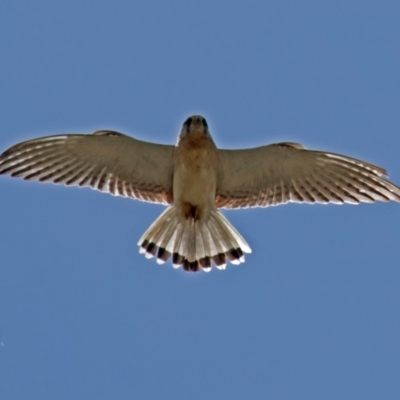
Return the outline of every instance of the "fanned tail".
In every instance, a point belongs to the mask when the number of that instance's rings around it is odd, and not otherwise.
[[[171,257],[174,268],[182,266],[185,271],[198,271],[202,269],[207,272],[211,270],[212,263],[219,269],[225,269],[227,261],[236,264],[244,263],[244,253],[250,253],[251,249],[245,240],[220,212],[212,209],[204,221],[184,217],[176,207],[170,206],[163,212],[141,237],[138,243],[140,247],[140,253],[144,253],[147,258],[156,257],[159,264],[163,263]]]

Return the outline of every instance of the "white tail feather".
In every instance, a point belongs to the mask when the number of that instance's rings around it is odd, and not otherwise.
[[[244,253],[250,253],[251,249],[247,243],[237,231],[218,210],[211,210],[204,220],[196,220],[192,218],[186,218],[178,208],[171,206],[164,211],[142,236],[139,241],[140,251],[148,258],[156,256],[159,263],[163,263],[172,255],[173,266],[178,267],[182,265],[185,270],[194,271],[201,269],[209,271],[213,262],[218,269],[225,269],[227,261],[237,264],[244,262]]]

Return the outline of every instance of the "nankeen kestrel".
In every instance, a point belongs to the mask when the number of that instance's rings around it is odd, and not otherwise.
[[[172,264],[187,271],[210,270],[213,262],[218,269],[225,269],[227,260],[236,265],[244,261],[244,253],[252,252],[246,241],[217,209],[222,208],[234,209],[239,208],[273,206],[290,202],[307,203],[353,203],[383,201],[400,201],[400,188],[381,177],[387,173],[381,168],[357,159],[326,152],[307,150],[300,144],[284,142],[249,149],[235,150],[218,150],[211,138],[206,121],[202,116],[195,115],[188,118],[184,123],[175,146],[144,142],[114,131],[97,131],[92,134],[68,134],[44,137],[19,143],[4,152],[0,157],[0,173],[31,180],[69,185],[85,186],[116,195],[169,206],[139,239],[140,252],[149,258],[155,256],[160,264],[172,257]]]

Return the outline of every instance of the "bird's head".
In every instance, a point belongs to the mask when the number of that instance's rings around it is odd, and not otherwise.
[[[209,135],[208,126],[207,122],[205,118],[199,115],[194,115],[187,118],[182,127],[181,131],[180,136],[183,136],[187,134],[198,133],[202,134]]]

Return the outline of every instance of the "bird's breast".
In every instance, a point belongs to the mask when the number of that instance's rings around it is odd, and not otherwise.
[[[216,191],[217,165],[217,150],[211,138],[203,135],[190,135],[182,139],[179,143],[175,151],[173,185],[173,195],[175,204],[188,204],[201,207],[213,205]]]

